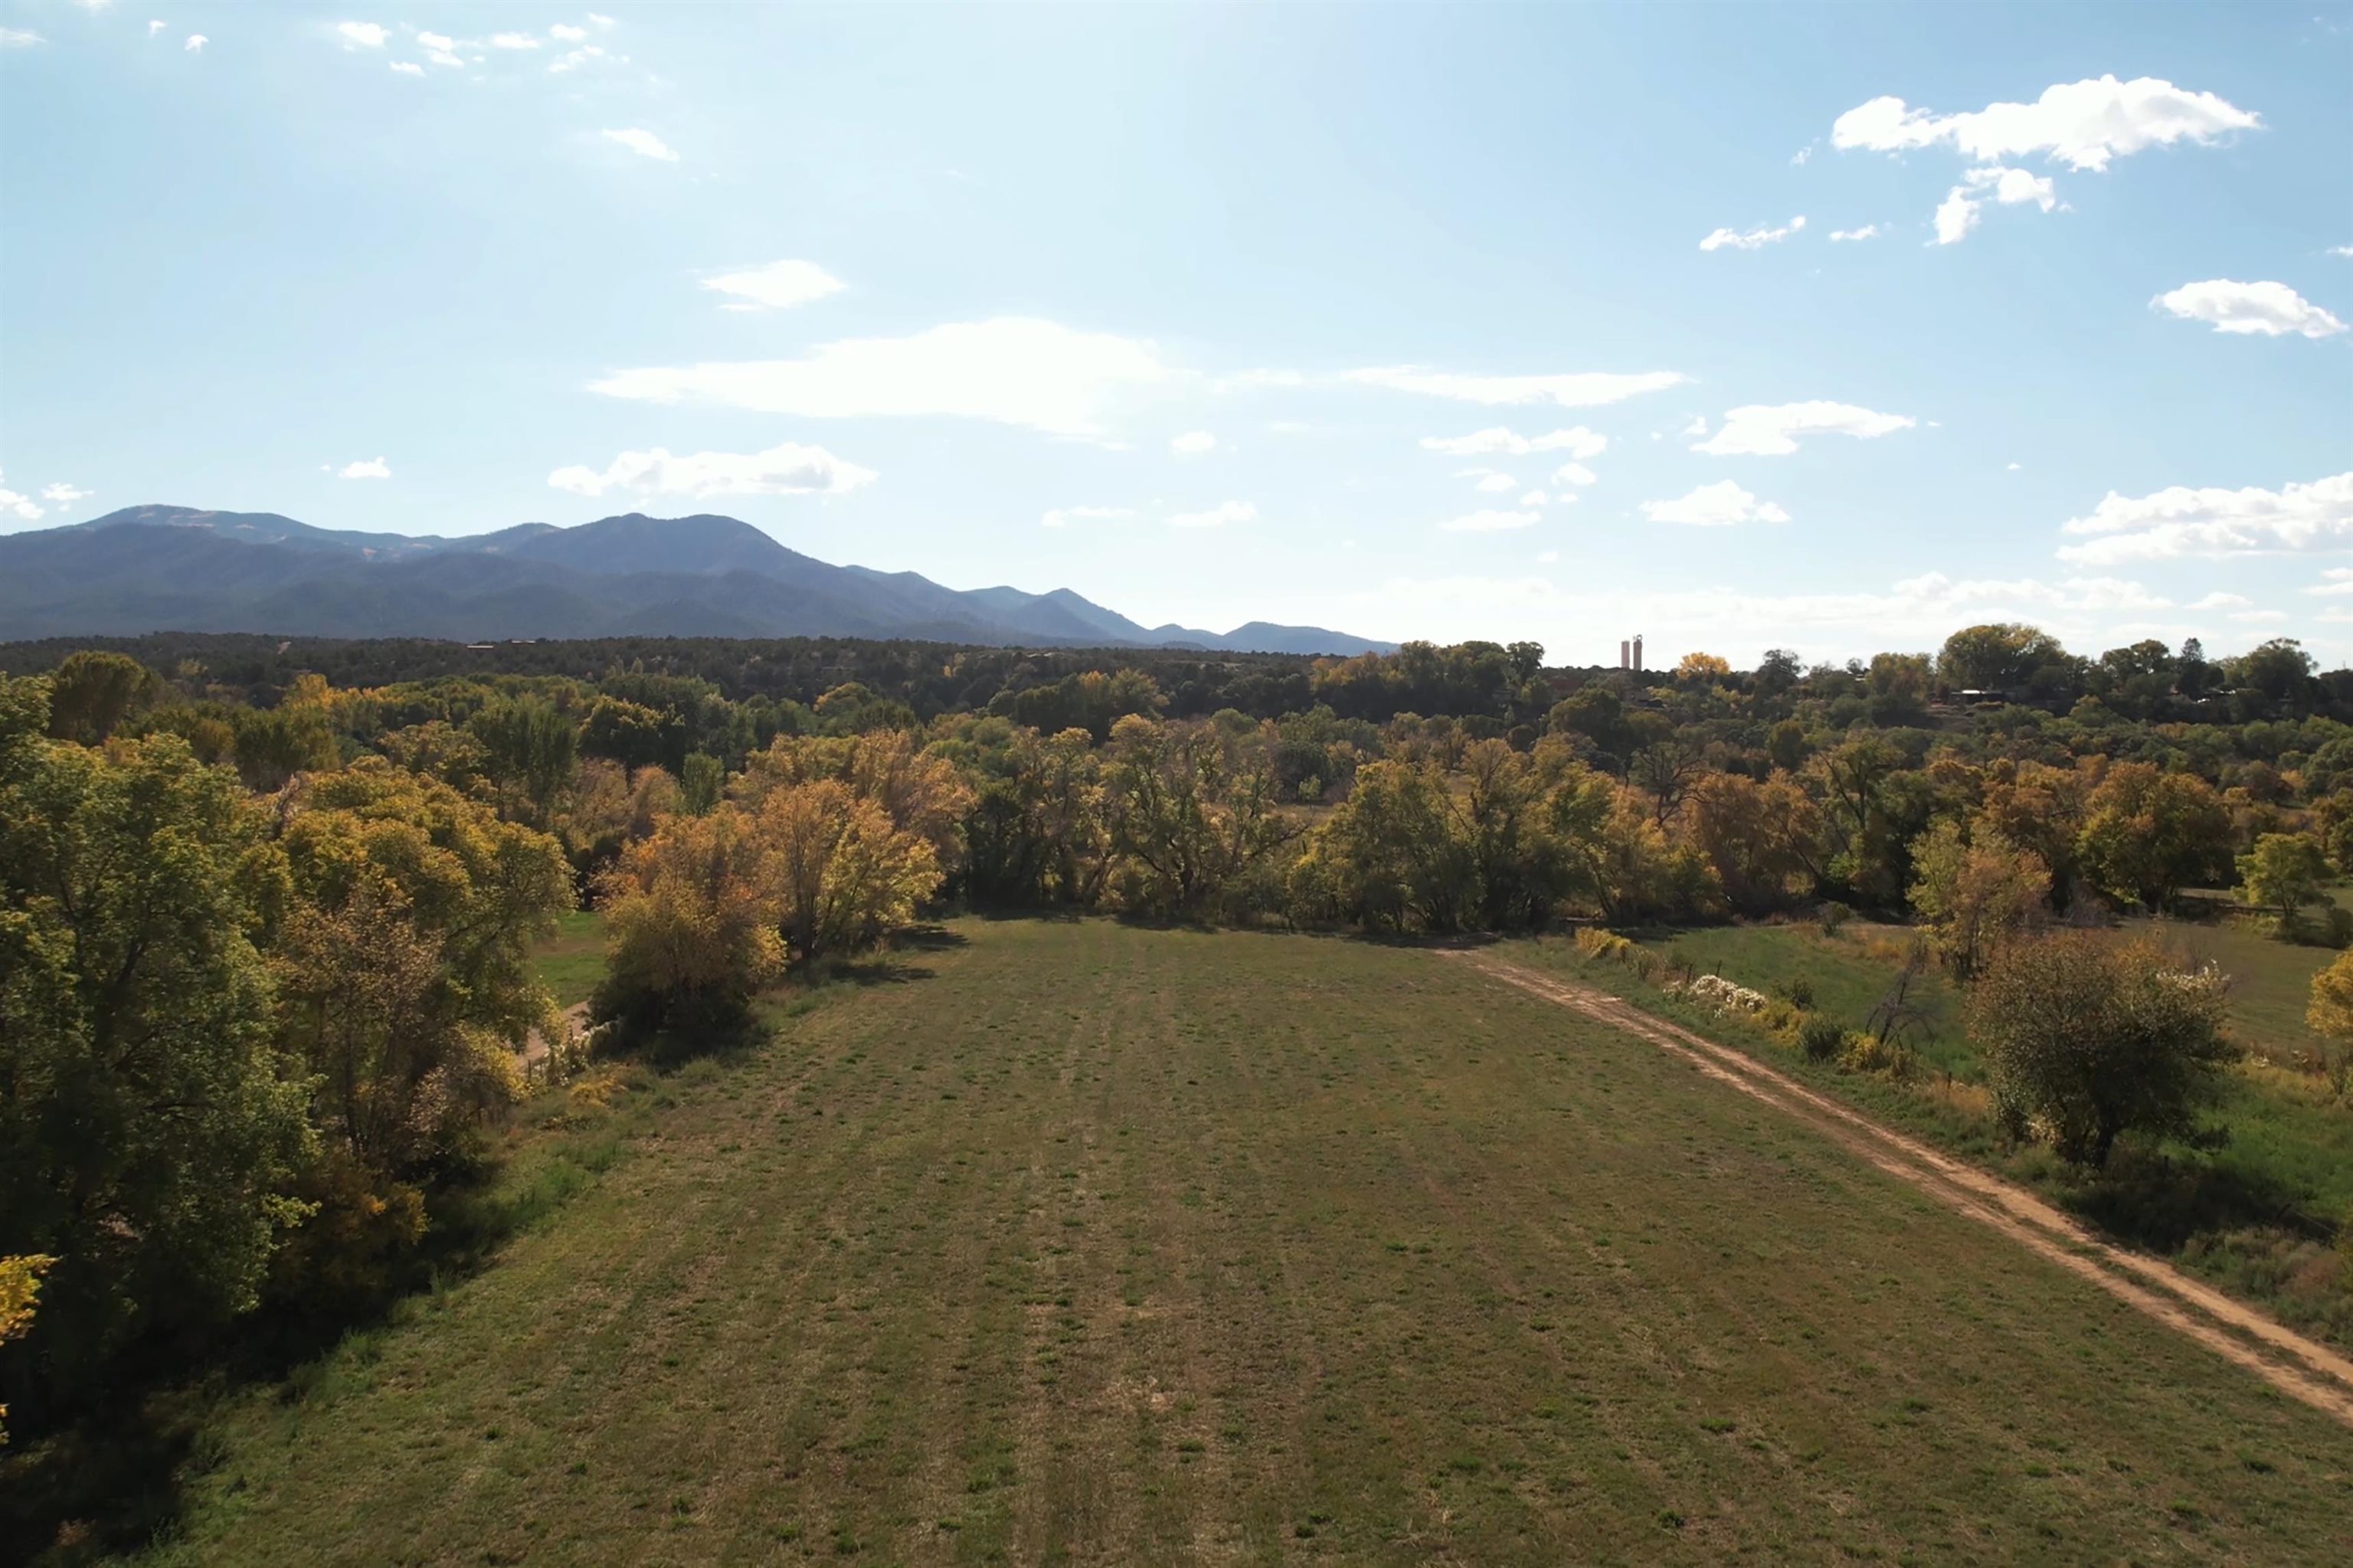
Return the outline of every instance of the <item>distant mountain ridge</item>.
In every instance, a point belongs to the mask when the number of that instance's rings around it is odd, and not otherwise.
[[[464,640],[632,635],[907,638],[989,645],[1198,647],[1205,650],[1351,655],[1396,646],[1323,628],[1252,622],[1222,634],[1170,624],[1149,629],[1064,588],[1035,594],[1004,586],[957,591],[918,575],[831,565],[793,550],[741,519],[709,514],[666,519],[631,513],[569,527],[531,522],[478,536],[448,537],[330,530],[276,514],[142,504],[75,524],[0,536],[0,640],[175,630]]]

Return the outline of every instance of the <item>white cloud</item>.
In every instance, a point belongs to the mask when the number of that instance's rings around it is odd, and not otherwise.
[[[547,29],[551,37],[559,40],[576,43],[586,39],[588,35],[586,29],[565,24],[554,24]]]
[[[629,149],[646,157],[669,162],[679,162],[679,154],[654,133],[639,128],[606,129],[600,132],[604,139]]]
[[[2000,165],[1989,165],[1967,170],[1963,175],[1964,185],[1973,190],[1990,193],[1992,198],[2002,205],[2034,204],[2046,213],[2059,206],[2053,180],[2048,176],[2038,176],[2024,169]]]
[[[417,35],[418,44],[425,48],[445,52],[454,52],[456,46],[455,41],[448,36],[432,32],[421,31]]]
[[[2317,340],[2347,331],[2347,323],[2327,310],[2306,301],[2289,286],[2275,281],[2241,282],[2230,280],[2211,280],[2186,284],[2157,297],[2151,303],[2179,319],[2210,323],[2218,333],[2274,336],[2296,334]]]
[[[813,262],[786,259],[753,269],[716,276],[703,281],[702,288],[734,296],[740,302],[728,304],[723,308],[744,311],[793,307],[822,299],[841,291],[845,285]]]
[[[2005,466],[2007,471],[2020,471],[2023,466],[2018,461],[2010,461]]]
[[[1785,455],[1798,450],[1797,437],[1835,434],[1868,439],[1915,427],[1912,417],[1881,413],[1852,405],[1825,401],[1810,401],[1775,406],[1746,406],[1729,410],[1715,436],[1695,445],[1693,450],[1713,455]]]
[[[1685,439],[1704,438],[1708,432],[1708,423],[1704,416],[1694,416],[1691,421],[1678,432],[1679,436]],[[1658,439],[1656,431],[1652,439]]]
[[[1962,188],[1957,186],[1952,189],[1946,199],[1934,212],[1934,224],[1937,243],[1945,245],[1957,243],[1978,222],[1982,204],[1969,197]]]
[[[381,48],[387,42],[388,30],[381,25],[368,22],[346,21],[338,24],[336,30],[347,48]]]
[[[2062,527],[2066,534],[2092,536],[2088,543],[2061,546],[2057,553],[2063,560],[2102,567],[2126,561],[2298,552],[2353,547],[2353,471],[2306,483],[2290,482],[2276,492],[2255,487],[2232,490],[2175,486],[2137,499],[2109,493],[2089,516],[2070,519]]]
[[[151,38],[166,28],[168,25],[165,21],[159,19],[152,19],[147,24],[148,35]]]
[[[1229,501],[1206,511],[1171,515],[1168,519],[1170,525],[1192,528],[1214,527],[1256,521],[1259,514],[1254,504],[1247,502]]]
[[[596,45],[583,45],[549,62],[547,69],[550,74],[562,74],[566,73],[594,59],[605,58],[605,51]]]
[[[373,460],[355,460],[340,470],[338,476],[346,479],[388,480],[392,474],[385,459],[380,456]]]
[[[422,77],[425,73],[424,68],[415,62],[404,61],[393,61],[388,68],[394,72]]]
[[[200,34],[191,34],[186,39],[184,45],[184,52],[199,53],[209,41],[206,36]]]
[[[1051,528],[1061,528],[1071,521],[1126,519],[1134,516],[1133,509],[1124,507],[1077,506],[1048,510],[1041,517],[1041,525]]]
[[[5,488],[4,484],[0,484],[0,514],[10,514],[22,520],[34,521],[45,515],[45,510],[27,496]],[[5,474],[0,474],[0,479],[5,479]]]
[[[0,27],[0,48],[30,48],[41,44],[44,40],[41,35],[26,29]]]
[[[1554,471],[1550,481],[1556,486],[1590,486],[1598,482],[1598,475],[1590,469],[1580,463],[1572,461],[1565,464]]]
[[[2324,568],[2320,584],[2300,590],[2308,595],[2325,596],[2353,595],[2353,567]]]
[[[1457,533],[1480,533],[1511,531],[1533,527],[1541,518],[1535,511],[1491,510],[1478,511],[1444,521],[1438,525],[1443,531]]]
[[[2143,77],[2125,83],[2111,75],[2048,88],[2034,103],[1997,102],[1979,111],[1941,115],[1910,108],[1901,99],[1884,95],[1849,111],[1835,121],[1831,139],[1834,147],[1894,152],[1948,143],[1977,163],[1995,163],[2005,157],[2040,154],[2080,170],[2103,171],[2113,157],[2184,140],[2206,144],[2232,131],[2261,127],[2261,116],[2237,108],[2212,93],[2184,90],[2165,80]]]
[[[1036,319],[1004,318],[942,326],[904,337],[847,340],[821,345],[803,359],[722,363],[625,370],[593,384],[592,389],[612,397],[663,402],[692,397],[758,411],[809,418],[940,416],[990,419],[1065,436],[1095,437],[1113,403],[1124,393],[1169,380],[1173,375],[1149,342],[1077,331]]]
[[[618,25],[613,17],[595,13],[588,13],[586,18],[592,25],[601,29],[611,29]]]
[[[842,493],[870,483],[877,477],[874,471],[839,459],[824,449],[787,442],[760,452],[743,454],[710,451],[677,456],[663,449],[620,453],[602,472],[582,465],[562,468],[549,474],[550,486],[585,496],[597,497],[611,490],[703,498],[729,495]]]
[[[2196,601],[2183,607],[2186,610],[2201,611],[2249,608],[2253,601],[2236,593],[2216,591],[2211,592]]]
[[[465,61],[457,55],[437,50],[429,50],[427,57],[429,63],[450,69],[464,69]]]
[[[60,482],[46,485],[41,492],[43,499],[60,505],[69,505],[88,498],[92,493],[83,491],[70,483]]]
[[[1588,373],[1507,376],[1444,373],[1415,366],[1366,368],[1348,373],[1345,379],[1360,384],[1493,406],[1551,403],[1570,408],[1614,404],[1636,396],[1684,384],[1690,378],[1681,373],[1655,372],[1631,374]]]
[[[1419,444],[1425,449],[1453,456],[1525,455],[1537,452],[1564,451],[1579,460],[1599,456],[1608,448],[1608,438],[1579,425],[1531,438],[1521,437],[1508,428],[1493,428],[1458,438],[1424,438]]]
[[[1806,221],[1803,216],[1798,216],[1780,228],[1760,227],[1744,233],[1721,227],[1709,233],[1698,245],[1704,253],[1727,248],[1746,250],[1758,249],[1768,244],[1780,242],[1804,228]]]
[[[513,32],[502,32],[491,36],[488,41],[490,48],[506,50],[532,50],[541,48],[540,39],[531,35]]]
[[[1865,241],[1878,237],[1882,231],[1876,224],[1868,224],[1856,228],[1831,230],[1829,238],[1834,242],[1846,242]]]
[[[1510,474],[1498,471],[1483,469],[1473,469],[1459,472],[1455,478],[1475,478],[1478,482],[1473,488],[1483,493],[1500,493],[1518,488],[1518,482]]]
[[[1802,166],[1809,162],[1814,149],[1812,143],[1799,149],[1788,161],[1792,166]]]
[[[1180,434],[1170,440],[1171,452],[1182,456],[1201,455],[1214,450],[1218,443],[1214,433],[1205,430],[1198,430]]]
[[[1531,490],[1521,496],[1518,504],[1522,507],[1541,507],[1548,503],[1549,499],[1546,493],[1541,490]],[[1572,502],[1576,499],[1574,495],[1563,496],[1564,502]]]
[[[1559,558],[1559,553],[1556,549],[1540,552],[1536,557],[1538,564],[1549,565],[1556,563]]]
[[[1746,522],[1788,523],[1791,516],[1778,504],[1761,501],[1735,482],[1727,480],[1699,486],[1678,500],[1643,502],[1642,510],[1651,522],[1706,526],[1726,526]]]
[[[2046,213],[2060,206],[2052,179],[2013,167],[1992,165],[1965,171],[1962,185],[1954,186],[1934,214],[1937,243],[1955,244],[1977,225],[1987,199],[2004,205],[2034,204]]]
[[[2286,620],[2288,617],[2285,612],[2274,609],[2249,609],[2231,614],[2228,619],[2236,623],[2259,624],[2274,623]]]
[[[2346,258],[2353,258],[2353,245],[2332,247],[2328,251],[2330,255]]]

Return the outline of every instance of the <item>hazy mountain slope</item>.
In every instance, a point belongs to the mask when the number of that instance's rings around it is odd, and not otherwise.
[[[790,549],[750,524],[715,514],[665,519],[630,513],[569,528],[533,523],[469,536],[405,535],[328,530],[280,515],[146,504],[81,524],[0,536],[0,639],[134,634],[163,630],[463,640],[638,635],[908,637],[1008,646],[1178,645],[1236,651],[1352,653],[1390,646],[1322,629],[1255,623],[1223,635],[1172,625],[1152,630],[1063,588],[1038,594],[1008,587],[954,590],[917,574],[836,566]]]

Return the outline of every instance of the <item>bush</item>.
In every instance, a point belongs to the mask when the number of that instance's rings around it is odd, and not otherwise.
[[[1814,1006],[1815,993],[1810,981],[1804,975],[1791,977],[1787,987],[1788,1001],[1799,1011],[1809,1011]]]
[[[1866,1031],[1845,1032],[1839,1055],[1841,1065],[1851,1071],[1901,1077],[1909,1072],[1910,1054],[1902,1046]]]
[[[1816,919],[1820,928],[1825,936],[1835,935],[1851,916],[1852,912],[1846,905],[1833,901],[1826,901],[1817,907]]]
[[[1624,937],[1598,927],[1585,927],[1577,931],[1574,940],[1577,951],[1590,961],[1607,959],[1626,962],[1634,945]]]
[[[1837,1057],[1845,1043],[1846,1033],[1835,1021],[1818,1015],[1809,1015],[1800,1023],[1798,1033],[1800,1049],[1810,1061],[1826,1062]]]
[[[2032,1135],[2073,1164],[2104,1167],[2116,1139],[2126,1130],[2185,1135],[2194,1130],[2195,1111],[2211,1095],[2220,1071],[2237,1053],[2222,1035],[2226,981],[2211,967],[2189,969],[2150,942],[2116,943],[2101,932],[2071,931],[2018,944],[2000,953],[1969,998],[1968,1028],[1984,1053],[1998,1113],[2012,1135]]]

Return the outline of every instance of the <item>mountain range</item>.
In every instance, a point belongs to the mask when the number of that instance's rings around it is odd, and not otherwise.
[[[1147,646],[1351,655],[1396,646],[1321,628],[1250,622],[1223,634],[1170,624],[1147,628],[1064,588],[1035,594],[1006,587],[954,590],[916,574],[828,564],[788,548],[752,524],[720,514],[657,518],[632,513],[565,528],[536,522],[461,537],[365,533],[320,527],[277,515],[142,504],[79,524],[0,536],[0,640],[171,630],[486,640],[633,636],[901,638],[1008,646]]]

